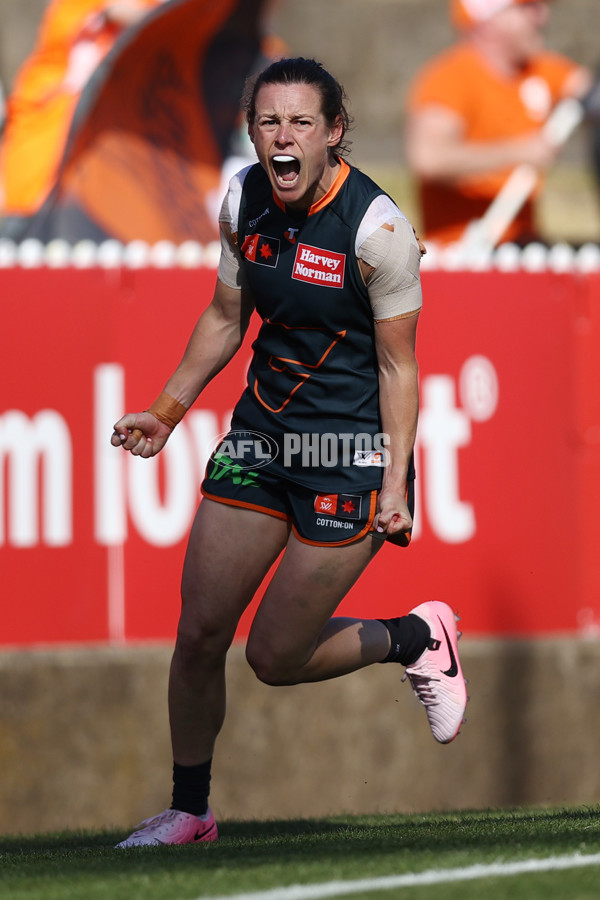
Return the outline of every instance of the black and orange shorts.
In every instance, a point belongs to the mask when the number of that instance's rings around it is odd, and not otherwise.
[[[378,493],[376,489],[360,493],[350,493],[317,491],[282,477],[265,467],[247,467],[222,454],[214,454],[209,461],[201,489],[203,496],[214,501],[267,514],[288,521],[295,536],[304,543],[320,546],[340,546],[349,544],[361,539],[373,530]],[[396,545],[408,546],[411,533],[402,533],[387,539]],[[407,501],[412,516],[414,505],[413,480],[410,480]]]

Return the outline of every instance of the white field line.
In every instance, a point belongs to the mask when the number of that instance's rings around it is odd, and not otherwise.
[[[314,884],[279,887],[267,890],[201,898],[197,900],[317,900],[323,898],[342,896],[368,891],[389,890],[398,888],[440,884],[480,879],[586,867],[600,865],[600,854],[582,855],[577,853],[573,855],[531,859],[513,862],[484,864],[452,869],[428,870],[422,872],[343,881],[333,881]]]

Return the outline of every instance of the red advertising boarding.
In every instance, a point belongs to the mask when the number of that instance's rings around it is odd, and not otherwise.
[[[207,455],[228,425],[231,408],[243,387],[252,334],[232,364],[207,389],[172,436],[164,452],[154,460],[135,459],[110,445],[111,426],[122,413],[148,407],[181,356],[193,323],[212,295],[215,273],[212,269],[13,269],[0,270],[0,298],[3,326],[0,332],[0,554],[3,598],[0,637],[2,647],[173,640],[178,616],[180,571]],[[421,409],[416,455],[417,470],[415,532],[410,548],[386,546],[340,607],[343,614],[374,616],[401,615],[426,598],[445,599],[460,611],[464,630],[473,636],[596,635],[600,632],[600,565],[596,548],[600,534],[600,398],[597,369],[600,345],[600,275],[425,272],[425,303],[419,330]],[[243,639],[253,612],[249,609],[238,632]]]

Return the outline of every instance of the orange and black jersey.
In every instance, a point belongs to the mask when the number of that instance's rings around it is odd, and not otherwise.
[[[263,323],[254,344],[247,387],[234,411],[232,429],[257,431],[269,436],[280,449],[269,469],[308,488],[332,490],[332,478],[339,490],[371,490],[381,486],[381,426],[378,402],[378,374],[371,305],[357,262],[355,247],[357,230],[372,200],[385,193],[366,175],[342,161],[338,176],[327,194],[305,213],[288,210],[275,199],[266,173],[258,164],[246,170],[240,200],[237,233],[246,279]]]

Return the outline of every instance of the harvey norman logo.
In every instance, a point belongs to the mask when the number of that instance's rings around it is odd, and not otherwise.
[[[324,250],[300,243],[297,248],[292,274],[294,279],[330,287],[342,288],[344,283],[345,255],[328,250]]]

